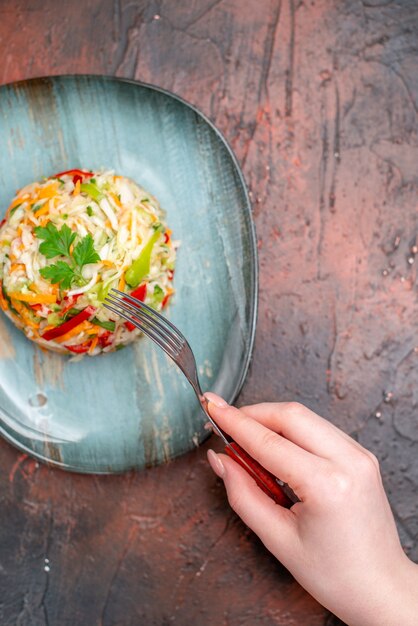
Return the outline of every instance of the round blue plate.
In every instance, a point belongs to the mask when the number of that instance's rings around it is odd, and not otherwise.
[[[174,284],[176,291],[167,315],[186,335],[195,353],[203,390],[213,390],[232,402],[241,387],[248,368],[255,332],[257,292],[257,267],[256,244],[249,199],[237,161],[221,135],[203,115],[181,99],[158,88],[132,81],[96,76],[63,76],[30,80],[0,87],[0,216],[4,212],[17,189],[33,181],[70,168],[109,169],[133,179],[156,196],[165,210],[174,238],[181,241]],[[113,354],[73,362],[64,356],[40,351],[0,313],[0,433],[15,446],[42,460],[67,469],[83,472],[107,473],[159,464],[192,449],[207,436],[204,417],[186,379],[162,351],[145,337],[134,346]]]

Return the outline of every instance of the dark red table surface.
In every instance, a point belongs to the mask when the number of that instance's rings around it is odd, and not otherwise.
[[[344,429],[377,454],[405,549],[418,560],[418,416],[418,346],[417,259],[412,251],[418,234],[418,7],[415,1],[365,0],[184,0],[176,1],[71,0],[0,0],[1,82],[59,73],[98,73],[139,79],[170,89],[199,107],[221,129],[237,154],[252,194],[260,257],[260,313],[253,363],[238,404],[269,400],[300,400]],[[179,626],[327,626],[340,623],[305,592],[228,508],[222,485],[207,468],[206,446],[165,466],[143,472],[111,477],[78,476],[42,466],[1,441],[0,448],[0,625]]]

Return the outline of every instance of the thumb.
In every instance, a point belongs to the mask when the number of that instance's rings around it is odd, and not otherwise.
[[[268,550],[281,560],[284,555],[297,546],[296,518],[293,512],[278,505],[259,488],[251,476],[237,463],[224,454],[217,454],[212,450],[208,450],[208,460],[213,470],[224,482],[229,502],[232,508],[246,524],[250,528],[257,534]]]

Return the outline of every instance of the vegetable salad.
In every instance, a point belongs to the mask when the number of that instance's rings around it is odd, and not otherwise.
[[[115,287],[160,310],[166,307],[173,293],[173,281],[176,248],[157,200],[130,179],[107,172],[94,172],[75,169],[60,173],[41,182],[36,182],[21,189],[12,201],[0,226],[0,307],[28,337],[44,347],[61,353],[94,355],[118,349],[137,339],[141,332],[103,307],[102,303],[111,288]]]

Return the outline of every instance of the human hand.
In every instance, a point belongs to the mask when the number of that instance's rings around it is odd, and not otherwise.
[[[377,458],[346,434],[302,405],[295,403],[266,403],[235,409],[214,394],[208,393],[209,412],[219,426],[267,469],[290,486],[300,500],[288,510],[278,506],[259,489],[248,473],[226,455],[218,455],[210,450],[208,456],[212,468],[224,481],[231,506],[249,527],[258,535],[265,545],[289,570],[303,587],[322,604],[351,626],[416,626],[418,622],[418,567],[407,558],[402,549],[391,510],[382,484]]]

